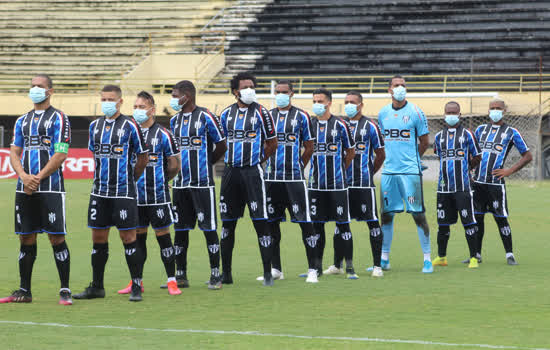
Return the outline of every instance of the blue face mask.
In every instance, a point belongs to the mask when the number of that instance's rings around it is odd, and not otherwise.
[[[30,88],[28,96],[32,101],[33,103],[37,104],[42,102],[47,98],[46,93],[47,90],[43,88],[36,86],[31,88]]]
[[[495,123],[498,123],[503,117],[503,111],[501,110],[489,110],[489,116],[491,120]]]
[[[346,103],[344,110],[346,115],[350,118],[354,117],[357,114],[358,110],[357,105],[356,105],[352,103],[348,103],[347,105]]]
[[[147,116],[147,111],[149,110],[139,109],[134,109],[133,114],[134,119],[140,124],[142,124],[148,120],[149,118],[148,114]]]
[[[116,106],[117,102],[109,101],[103,101],[101,104],[103,114],[109,118],[110,118],[116,114],[117,113],[117,109]]]
[[[450,126],[455,126],[459,121],[459,115],[446,115],[445,118],[445,122]]]
[[[314,103],[313,106],[312,110],[315,115],[320,116],[324,115],[324,114],[326,111],[326,106],[323,104],[318,103]]]
[[[402,86],[398,86],[398,87],[393,88],[393,98],[398,101],[400,102],[404,100],[405,100],[406,94],[406,88]]]
[[[170,100],[170,107],[176,111],[180,111],[182,109],[183,105],[179,105],[179,102],[180,98],[172,97]]]
[[[277,94],[275,99],[278,107],[283,108],[287,107],[290,103],[290,96],[287,94],[280,93],[278,94]]]

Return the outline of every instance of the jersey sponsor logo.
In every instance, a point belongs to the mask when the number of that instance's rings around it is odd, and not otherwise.
[[[243,142],[251,143],[255,141],[256,140],[257,132],[253,130],[249,131],[239,130],[228,130],[227,134],[228,140],[232,141]]]
[[[356,142],[356,154],[364,154],[367,149],[367,145],[366,142],[358,141],[360,142]]]
[[[315,143],[314,146],[314,152],[319,154],[336,153],[338,150],[338,145],[335,143]]]
[[[42,135],[33,135],[29,136],[24,136],[24,146],[26,149],[33,150],[49,150],[51,147],[51,138],[50,136]]]
[[[202,138],[199,136],[183,136],[181,137],[176,137],[176,141],[179,145],[181,150],[200,150],[202,146]]]
[[[123,158],[124,150],[124,146],[120,144],[105,144],[101,143],[103,144],[94,144],[94,155],[99,158],[115,158],[113,159]]]
[[[159,154],[157,153],[149,153],[148,156],[149,160],[147,164],[148,167],[154,167],[157,165],[159,158]]]
[[[279,144],[290,145],[294,145],[297,139],[296,134],[292,133],[277,133],[277,139]]]
[[[504,150],[504,145],[501,143],[497,143],[489,141],[485,141],[487,142],[480,142],[479,145],[483,152],[487,152],[499,154],[500,153]]]
[[[446,149],[441,150],[441,158],[444,159],[448,159],[452,160],[459,159],[464,159],[465,155],[465,151],[462,149],[459,148],[455,149]]]
[[[390,141],[393,140],[397,140],[397,141],[401,140],[408,141],[410,138],[411,134],[409,129],[403,129],[405,130],[397,129],[386,129],[384,135],[385,133],[385,137],[390,139]]]

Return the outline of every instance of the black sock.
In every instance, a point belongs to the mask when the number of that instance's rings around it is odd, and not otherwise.
[[[272,244],[272,238],[268,228],[267,220],[254,220],[253,222],[258,238],[258,242],[263,266],[264,274],[271,274],[272,252],[273,245]]]
[[[333,242],[334,254],[333,265],[338,268],[342,268],[342,263],[344,256],[343,249],[344,249],[343,245],[343,241],[338,226],[337,227],[336,225],[335,230],[333,237]]]
[[[58,273],[60,278],[61,288],[69,288],[70,264],[70,255],[68,247],[65,240],[60,245],[52,246],[55,260]]]
[[[141,250],[143,258],[144,264],[147,259],[147,243],[146,245],[147,239],[147,232],[144,233],[136,234],[136,240],[138,245]]]
[[[380,227],[379,221],[368,221],[367,224],[369,228],[370,234],[370,242],[373,259],[373,266],[381,267],[381,252],[383,239],[383,235],[382,231]]]
[[[227,273],[231,273],[232,267],[232,254],[234,246],[235,240],[235,230],[237,223],[236,219],[235,221],[224,221],[223,223],[221,235],[221,254],[222,266],[223,272]]]
[[[267,224],[270,230],[273,242],[272,255],[272,267],[282,272],[282,270],[280,251],[281,234],[280,227],[280,221],[272,222]]]
[[[322,273],[322,267],[324,251],[326,243],[326,240],[325,227],[324,223],[313,223],[314,233],[319,236],[318,243],[317,255],[315,263],[317,269],[319,273]]]
[[[105,266],[107,262],[109,254],[108,243],[94,243],[91,257],[91,261],[93,270],[93,286],[97,288],[104,288],[103,281],[104,283],[104,276]]]
[[[447,248],[450,235],[450,226],[446,225],[439,225],[438,230],[437,238],[438,250],[438,256],[441,257],[446,257],[447,253]]]
[[[477,232],[477,242],[478,244],[477,253],[481,254],[482,248],[482,244],[484,236],[484,214],[476,214],[475,216],[477,224],[478,231]]]
[[[203,231],[204,236],[205,236],[211,271],[211,276],[216,277],[220,277],[220,272],[219,268],[220,264],[220,244],[218,236],[216,231]]]
[[[174,245],[175,252],[176,270],[176,277],[182,277],[187,278],[187,253],[189,242],[189,230],[179,230],[175,232]]]
[[[124,244],[125,255],[127,264],[130,272],[131,278],[134,283],[137,283],[138,280],[141,285],[141,277],[142,279],[141,273],[143,266],[143,259],[141,255],[141,251],[136,240],[132,243]]]
[[[506,253],[511,253],[513,252],[512,239],[512,235],[510,226],[506,217],[495,217],[495,220],[498,226],[500,235],[505,249]]]
[[[478,240],[478,228],[476,224],[472,224],[474,225],[465,226],[464,228],[465,230],[465,234],[469,249],[471,258],[476,256],[478,245],[479,247]]]
[[[346,268],[348,271],[353,270],[353,239],[349,223],[341,224],[337,223],[336,225],[340,233],[341,240],[342,244],[342,253],[344,258],[346,262]]]
[[[161,259],[163,262],[168,279],[175,277],[175,250],[172,244],[171,238],[169,233],[156,237],[160,248]]]
[[[308,264],[308,269],[318,269],[315,263],[317,255],[318,246],[319,234],[314,234],[313,229],[313,223],[299,223],[302,231],[302,240],[305,247]]]
[[[20,282],[20,288],[25,290],[29,292],[31,291],[31,282],[33,266],[36,259],[37,251],[37,244],[29,245],[25,245],[21,244],[20,249],[19,260]]]

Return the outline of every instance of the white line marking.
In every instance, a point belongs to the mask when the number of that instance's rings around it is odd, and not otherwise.
[[[316,336],[261,332],[257,331],[215,330],[181,329],[167,329],[141,328],[105,325],[74,325],[55,323],[42,323],[26,321],[20,321],[0,320],[0,324],[8,324],[32,326],[40,326],[66,328],[80,328],[103,329],[128,330],[154,332],[192,333],[203,334],[238,335],[255,336],[303,339],[320,340],[335,340],[380,343],[391,343],[410,344],[427,345],[449,347],[460,347],[496,349],[529,350],[550,350],[547,348],[534,348],[518,346],[493,345],[489,344],[464,344],[417,340],[388,339],[364,337],[347,337],[325,336]]]

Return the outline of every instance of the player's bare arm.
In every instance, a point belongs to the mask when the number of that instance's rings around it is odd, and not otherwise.
[[[303,141],[304,151],[301,157],[302,163],[304,167],[308,164],[314,151],[314,140]]]
[[[67,157],[67,153],[60,152],[56,152],[50,159],[45,166],[37,175],[37,176],[40,180],[44,179],[48,177],[60,168],[63,163],[66,159]]]
[[[169,181],[175,177],[179,172],[181,168],[181,158],[180,154],[176,154],[178,155],[172,156],[167,158],[167,163],[166,176],[168,180]]]
[[[379,148],[374,150],[375,155],[374,166],[373,174],[376,174],[381,168],[383,164],[386,157],[384,148]]]
[[[349,148],[345,150],[345,159],[344,157],[345,166],[346,170],[350,166],[355,156],[355,148],[353,147],[354,148]]]
[[[477,168],[479,164],[481,161],[481,155],[477,155],[479,156],[471,157],[469,162],[470,170]]]
[[[148,152],[144,152],[146,153],[139,154],[137,157],[137,162],[134,171],[134,177],[136,180],[139,179],[145,169],[146,166],[148,162]]]
[[[274,137],[265,141],[264,152],[264,156],[262,160],[261,159],[261,163],[265,162],[266,160],[274,154],[277,148],[277,139],[278,138]]]
[[[212,154],[212,164],[214,164],[220,159],[223,157],[227,149],[227,145],[225,140],[223,140],[215,144],[215,148]]]
[[[529,151],[522,153],[522,156],[519,161],[512,166],[512,167],[504,169],[497,169],[493,170],[492,174],[498,178],[499,180],[505,177],[507,177],[515,173],[520,170],[525,166],[532,161],[532,153]]]
[[[428,148],[429,146],[429,134],[424,134],[426,135],[419,136],[419,155],[422,156]]]
[[[37,190],[40,183],[40,179],[37,175],[28,174],[25,172],[21,163],[21,155],[23,151],[23,148],[16,146],[12,145],[10,149],[10,162],[12,167],[16,173],[23,182],[24,188],[26,193],[30,195],[33,191]]]

